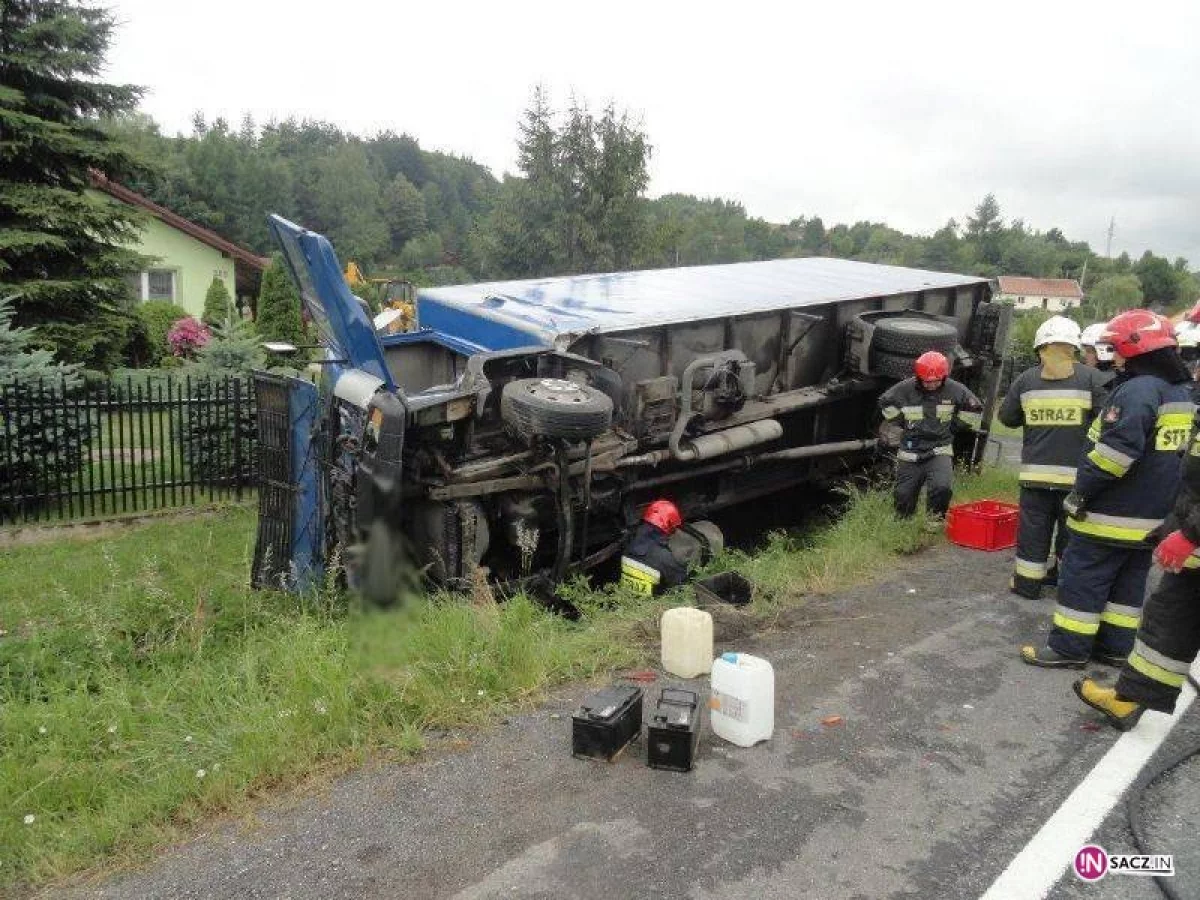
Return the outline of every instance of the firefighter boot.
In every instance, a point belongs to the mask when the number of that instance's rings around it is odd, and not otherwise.
[[[1063,655],[1046,646],[1038,648],[1031,645],[1021,646],[1020,654],[1023,661],[1029,665],[1046,668],[1083,668],[1089,660],[1082,658],[1076,658]]]
[[[1074,682],[1073,689],[1077,696],[1086,704],[1101,713],[1113,727],[1121,731],[1129,731],[1136,725],[1146,708],[1135,702],[1119,699],[1115,688],[1103,687],[1089,677]]]

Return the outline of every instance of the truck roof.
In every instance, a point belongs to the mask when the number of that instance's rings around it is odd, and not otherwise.
[[[887,296],[987,283],[987,278],[822,257],[789,259],[495,282],[419,289],[417,318],[422,326],[452,333],[492,349],[536,344],[553,345],[586,333],[612,333],[683,322],[787,309],[839,301]]]

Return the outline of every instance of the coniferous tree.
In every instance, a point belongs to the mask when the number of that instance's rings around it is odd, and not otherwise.
[[[229,292],[224,283],[219,277],[214,276],[206,294],[202,317],[202,321],[209,326],[225,327],[230,324],[232,302]]]
[[[280,255],[276,254],[263,274],[257,306],[256,328],[261,338],[266,341],[278,341],[299,344],[303,342],[303,326],[298,295]]]
[[[90,171],[121,179],[139,167],[129,152],[110,138],[99,126],[99,117],[133,109],[141,89],[107,84],[98,80],[115,23],[107,10],[64,0],[3,0],[0,6],[0,160],[0,292],[15,296],[16,325],[34,327],[37,341],[64,360],[81,362],[93,368],[109,368],[119,361],[130,319],[124,308],[129,294],[125,276],[141,267],[135,253],[119,247],[135,241],[137,217],[131,209],[87,193]]]

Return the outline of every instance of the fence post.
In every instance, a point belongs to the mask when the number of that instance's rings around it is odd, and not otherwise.
[[[235,496],[238,501],[243,500],[242,439],[242,430],[241,377],[233,377],[233,447],[235,490]]]

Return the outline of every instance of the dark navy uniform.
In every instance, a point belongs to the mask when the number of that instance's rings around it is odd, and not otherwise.
[[[1148,708],[1171,713],[1190,668],[1200,649],[1200,557],[1193,553],[1180,573],[1165,572],[1159,585],[1145,604],[1138,633],[1116,686],[1118,698],[1137,702]],[[1200,545],[1200,418],[1194,424],[1182,465],[1182,483],[1172,513],[1154,536],[1159,539],[1177,528],[1190,543]]]
[[[1079,464],[1074,490],[1085,506],[1081,517],[1067,519],[1071,537],[1063,558],[1058,595],[1048,647],[1062,656],[1085,660],[1091,654],[1115,656],[1131,652],[1139,623],[1146,577],[1151,563],[1151,550],[1145,539],[1168,515],[1179,484],[1179,451],[1187,442],[1194,411],[1187,383],[1171,383],[1157,375],[1141,374],[1119,380],[1089,433],[1095,443]]]
[[[1013,587],[1017,593],[1033,598],[1039,595],[1042,582],[1061,558],[1067,538],[1062,502],[1075,483],[1077,462],[1088,446],[1087,428],[1108,394],[1108,379],[1103,373],[1082,364],[1076,364],[1071,375],[1064,379],[1045,379],[1040,365],[1027,370],[1014,380],[996,416],[1005,426],[1024,428],[1020,474],[1020,515]],[[1051,564],[1050,551],[1053,542],[1055,562]]]
[[[669,547],[669,537],[665,532],[650,523],[642,522],[638,526],[622,557],[621,564],[621,583],[640,593],[648,595],[683,583],[687,577],[687,566],[675,557]]]
[[[964,428],[979,429],[982,405],[972,392],[958,381],[946,378],[938,389],[926,392],[915,377],[900,382],[880,396],[879,405],[884,421],[904,427],[898,451],[894,495],[895,508],[899,515],[906,517],[914,514],[920,489],[927,484],[927,510],[931,515],[944,516],[952,498],[953,439],[956,432]]]

